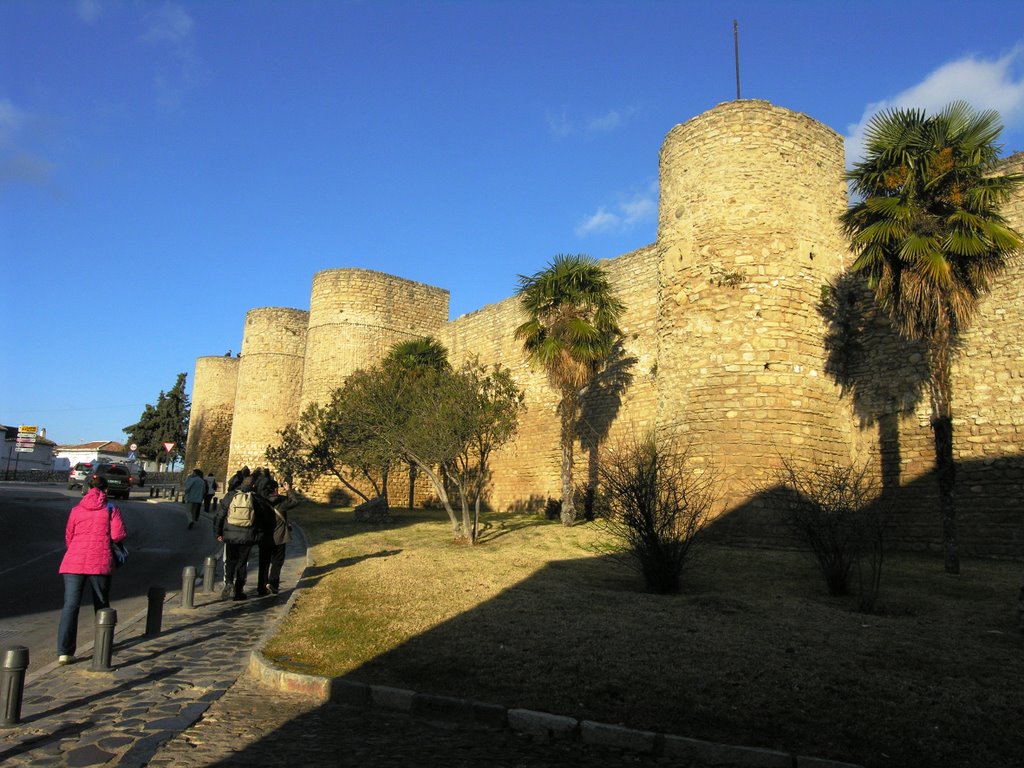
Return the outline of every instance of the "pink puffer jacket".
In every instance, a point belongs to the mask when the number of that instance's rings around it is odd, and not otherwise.
[[[96,488],[89,490],[80,503],[71,510],[66,529],[66,539],[67,551],[58,570],[62,574],[81,574],[90,575],[109,574],[113,569],[113,559],[110,549],[110,542],[124,540],[127,534],[120,511],[115,505],[112,514],[108,514],[106,493]]]

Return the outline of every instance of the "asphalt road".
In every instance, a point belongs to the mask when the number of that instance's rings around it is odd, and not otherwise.
[[[81,491],[68,491],[63,486],[0,482],[0,648],[22,644],[30,649],[30,673],[56,659],[56,635],[63,598],[63,581],[57,570],[65,552],[64,531],[70,509],[80,499]],[[127,501],[114,501],[121,509],[128,531],[129,563],[113,575],[111,607],[117,610],[121,622],[147,609],[149,587],[162,586],[169,592],[181,590],[183,568],[192,564],[201,577],[205,556],[218,553],[210,517],[204,515],[194,529],[188,530],[184,505],[167,501],[152,502],[143,490]],[[80,614],[77,655],[82,656],[94,638],[94,620],[91,597],[87,591]]]

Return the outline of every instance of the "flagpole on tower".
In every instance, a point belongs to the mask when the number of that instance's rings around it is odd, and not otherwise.
[[[735,59],[736,81],[736,99],[739,100],[741,98],[740,93],[740,69],[739,60],[738,37],[738,20],[734,19],[734,47]]]

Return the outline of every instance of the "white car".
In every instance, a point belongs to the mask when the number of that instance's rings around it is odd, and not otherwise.
[[[69,474],[67,488],[70,490],[79,487],[84,488],[92,471],[93,467],[93,463],[85,463],[79,462],[71,470]]]

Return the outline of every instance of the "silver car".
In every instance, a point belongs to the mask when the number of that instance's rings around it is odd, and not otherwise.
[[[67,487],[70,490],[79,487],[84,488],[94,467],[91,463],[83,463],[79,462],[71,470],[69,475]]]

